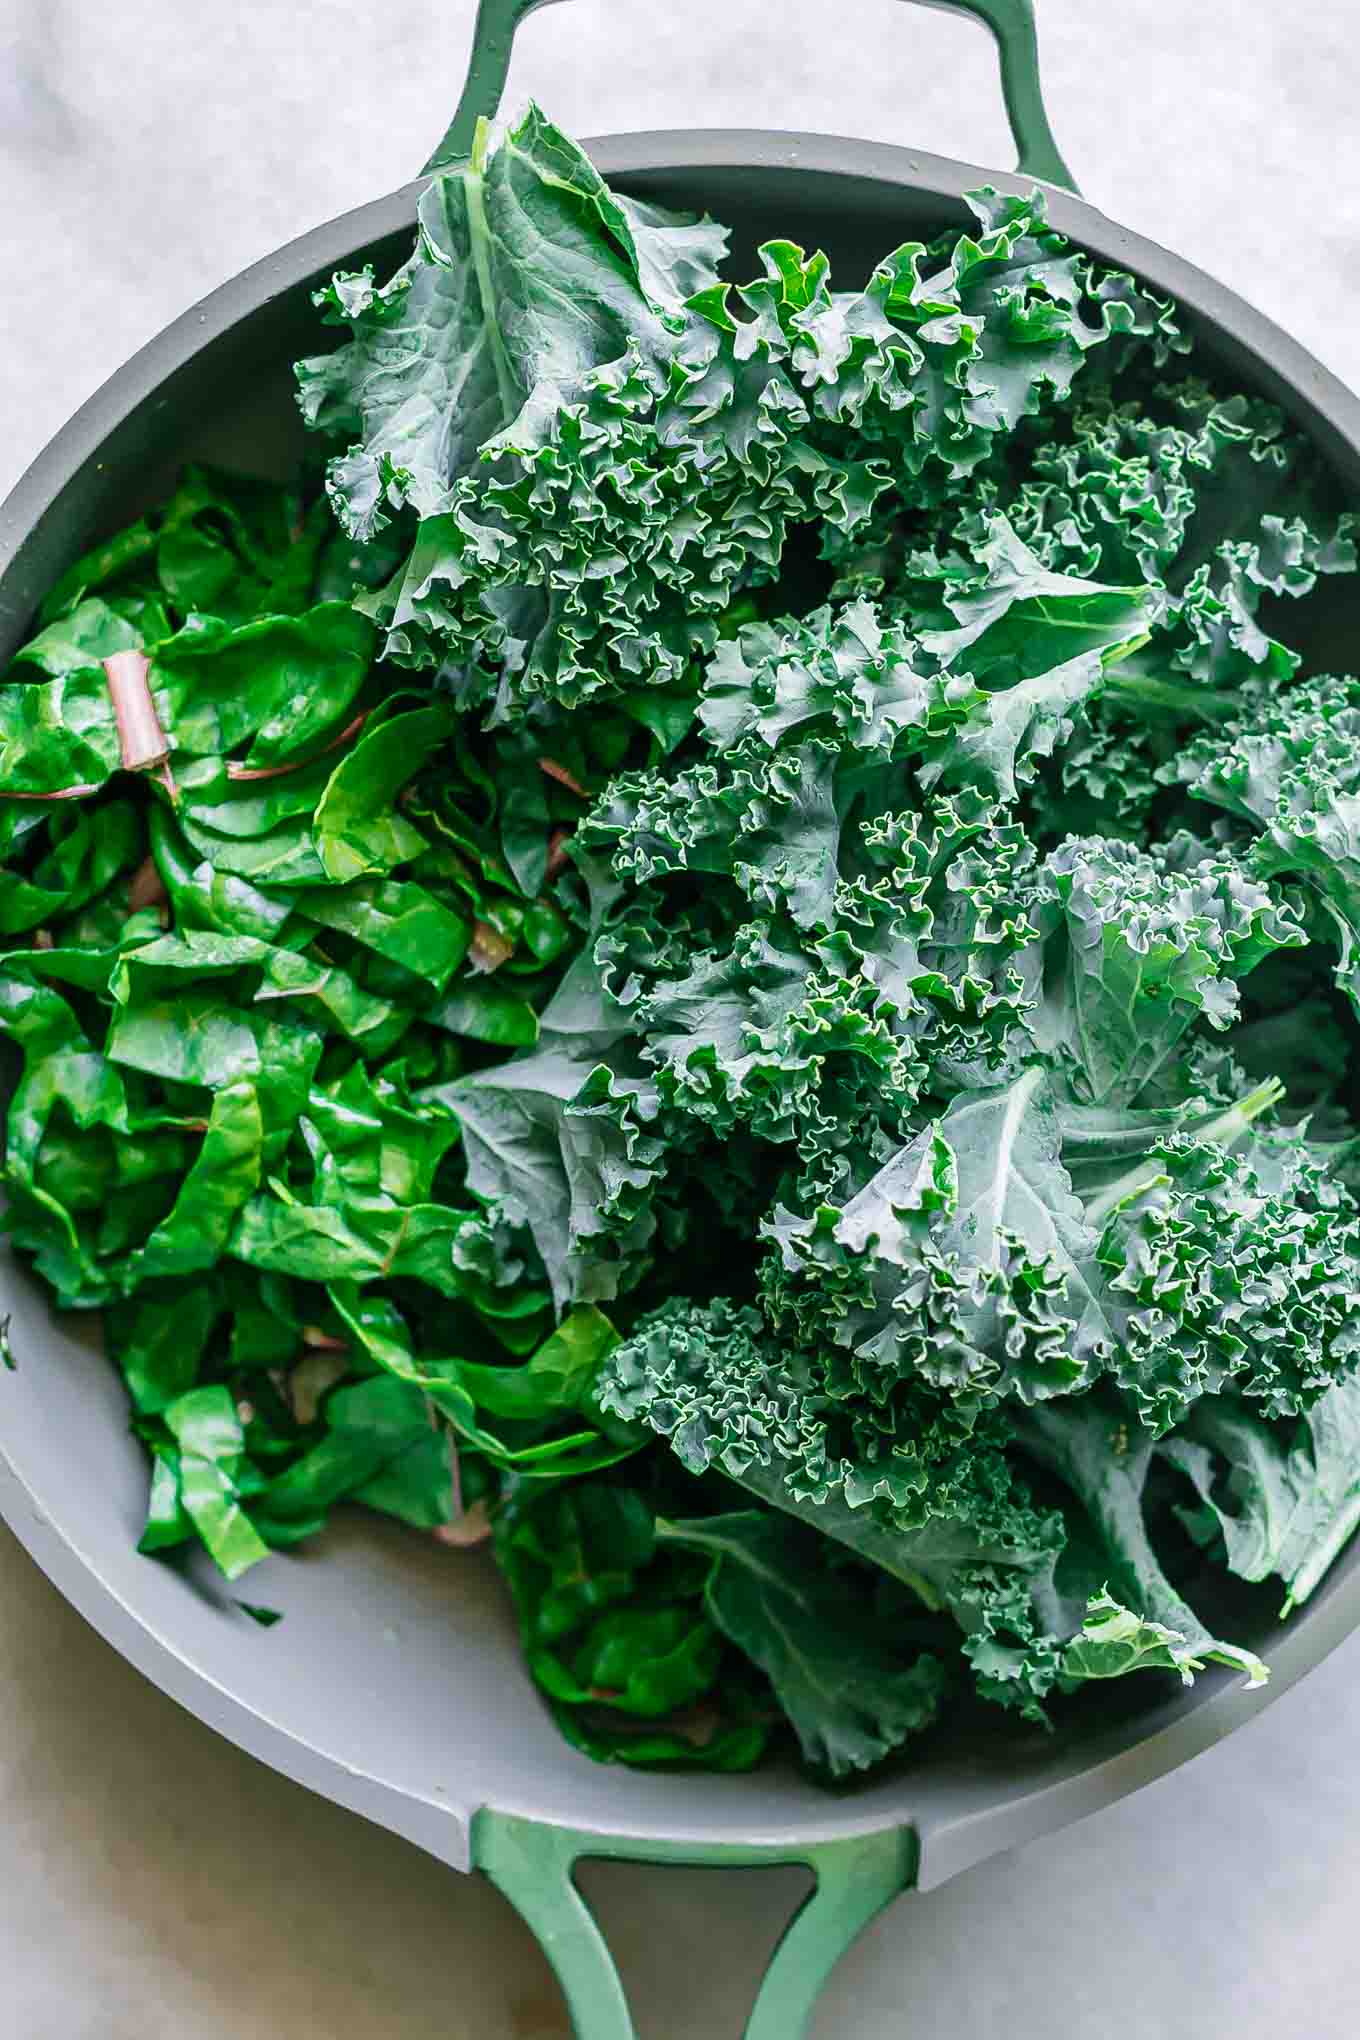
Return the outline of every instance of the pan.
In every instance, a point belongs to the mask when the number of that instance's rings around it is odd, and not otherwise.
[[[1187,1691],[1048,1736],[1021,1727],[936,1742],[916,1765],[834,1798],[789,1768],[746,1776],[652,1775],[595,1765],[564,1744],[528,1684],[506,1598],[491,1568],[370,1521],[341,1522],[307,1555],[267,1560],[260,1593],[289,1618],[268,1632],[242,1620],[208,1572],[172,1570],[135,1554],[146,1490],[141,1448],[128,1434],[123,1390],[89,1326],[56,1318],[19,1268],[0,1258],[0,1317],[7,1313],[19,1371],[0,1379],[0,1513],[54,1583],[108,1641],[192,1713],[277,1770],[415,1842],[443,1863],[490,1877],[527,1918],[556,1970],[581,2040],[631,2040],[634,2030],[609,1950],[572,1878],[581,1858],[724,1865],[804,1864],[816,1882],[768,1965],[745,2040],[798,2040],[829,1969],[871,1917],[907,1890],[931,1888],[985,1858],[1113,1802],[1229,1733],[1323,1658],[1360,1620],[1360,1550],[1350,1551],[1302,1613],[1247,1640],[1272,1663],[1272,1684],[1256,1693],[1211,1673]],[[1019,169],[1012,175],[900,147],[794,132],[699,130],[612,135],[586,145],[609,181],[659,203],[709,211],[733,226],[738,260],[775,231],[827,249],[839,278],[865,274],[885,248],[964,226],[963,192],[988,180],[1012,191],[1046,183],[1053,223],[1080,246],[1178,300],[1205,357],[1230,382],[1276,401],[1313,440],[1346,493],[1360,497],[1360,403],[1279,328],[1191,264],[1127,231],[1081,200],[1048,125],[1041,96],[1032,0],[959,0],[995,36]],[[393,268],[409,247],[422,179],[311,232],[236,277],[161,333],[75,414],[0,507],[0,665],[24,638],[41,597],[77,554],[156,498],[188,456],[283,476],[300,452],[289,364],[317,340],[310,292],[336,268]],[[477,119],[497,111],[516,27],[542,0],[481,0],[463,99],[426,172],[467,151]]]

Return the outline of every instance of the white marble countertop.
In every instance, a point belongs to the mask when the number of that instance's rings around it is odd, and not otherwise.
[[[167,1701],[99,1642],[0,1532],[0,2040],[555,2040],[568,2033],[549,1975],[529,1936],[495,1892],[266,1772]],[[473,0],[237,0],[222,10],[170,0],[0,0],[0,491],[104,375],[190,301],[282,240],[411,176],[453,110]],[[1360,2021],[1360,1636],[1229,1742],[1116,1808],[890,1911],[832,1979],[815,2026],[817,2040],[1050,2040],[1353,2039]],[[1360,383],[1360,57],[1349,0],[1194,0],[1039,0],[1053,126],[1090,199],[1131,226],[1176,248],[1261,305],[1351,383]],[[989,43],[970,23],[874,0],[785,0],[773,30],[768,9],[716,0],[644,9],[625,0],[576,0],[533,19],[522,36],[509,97],[534,94],[573,132],[736,123],[865,135],[1003,164],[1009,160]],[[801,1886],[795,1873],[643,1870],[612,1865],[586,1877],[633,1994],[642,2040],[720,2040],[739,2031],[757,1969]]]

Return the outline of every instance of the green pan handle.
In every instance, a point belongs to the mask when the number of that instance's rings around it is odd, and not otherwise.
[[[1021,174],[1077,191],[1077,186],[1060,153],[1050,127],[1042,97],[1033,0],[916,0],[916,4],[974,17],[989,27],[998,45],[1004,98]],[[470,155],[478,120],[495,116],[504,90],[515,32],[528,15],[551,0],[479,0],[468,72],[460,102],[449,129],[424,168],[427,174]]]
[[[744,2032],[744,2040],[802,2040],[824,1981],[866,1923],[914,1883],[919,1851],[911,1829],[895,1829],[802,1847],[654,1842],[604,1836],[483,1810],[474,1818],[472,1860],[517,1908],[537,1937],[563,1988],[577,2040],[636,2040],[635,2029],[609,1948],[574,1880],[575,1865],[585,1857],[691,1865],[754,1866],[801,1864],[812,1870],[816,1886],[787,1928],[771,1959]]]

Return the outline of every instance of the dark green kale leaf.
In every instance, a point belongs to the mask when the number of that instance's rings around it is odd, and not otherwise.
[[[1298,1138],[1259,1144],[1246,1154],[1234,1154],[1221,1119],[1197,1135],[1182,1132],[1160,1140],[1130,1177],[1103,1193],[1090,1210],[1110,1213],[1099,1252],[1119,1341],[1113,1371],[1148,1429],[1160,1434],[1180,1423],[1200,1400],[1233,1388],[1268,1416],[1295,1416],[1315,1404],[1360,1358],[1360,1295],[1354,1274],[1360,1249],[1360,1214],[1349,1194]]]
[[[946,1666],[931,1654],[904,1649],[885,1629],[862,1582],[827,1564],[827,1547],[816,1535],[773,1511],[744,1510],[695,1520],[657,1522],[657,1540],[712,1556],[703,1604],[711,1620],[770,1680],[777,1702],[792,1725],[806,1761],[840,1778],[869,1768],[935,1721],[951,1684]]]
[[[1131,1103],[1155,1078],[1197,1020],[1224,1031],[1239,1015],[1237,982],[1275,950],[1306,945],[1307,934],[1290,902],[1255,875],[1250,861],[1182,834],[1148,852],[1117,840],[1071,838],[1048,856],[1042,871],[1046,901],[1035,914],[1049,942],[1044,1001],[1030,1025],[1040,1047],[1067,1068],[1075,1093],[1090,1104]]]
[[[1107,1365],[1113,1341],[1092,1263],[1097,1241],[1061,1163],[1058,1122],[1043,1068],[1035,1063],[1012,1083],[992,1091],[964,1094],[841,1206],[821,1205],[806,1216],[778,1209],[765,1229],[774,1250],[767,1265],[764,1302],[774,1324],[845,1350],[832,1378],[845,1375],[864,1396],[884,1395],[895,1380],[914,1379],[972,1409],[1009,1397],[1027,1402],[1080,1391]]]
[[[1267,1670],[1252,1652],[1213,1637],[1172,1584],[1153,1546],[1144,1511],[1144,1492],[1155,1445],[1114,1396],[1100,1390],[1074,1399],[1037,1404],[1017,1419],[1017,1438],[1024,1450],[1061,1480],[1081,1505],[1102,1547],[1113,1584],[1145,1621],[1168,1628],[1195,1657],[1243,1670],[1252,1685],[1265,1681]]]
[[[388,283],[375,286],[372,270],[337,277],[316,299],[331,322],[349,326],[353,338],[334,352],[298,364],[300,399],[307,422],[356,443],[330,467],[331,501],[350,535],[366,540],[404,503],[429,520],[452,509],[454,484],[481,460],[483,446],[514,421],[541,382],[548,381],[565,402],[593,368],[618,360],[634,344],[663,357],[684,299],[714,284],[727,231],[613,193],[576,145],[533,106],[495,145],[484,127],[471,160],[432,177],[421,199],[416,251]]]
[[[1360,682],[1345,676],[1324,675],[1307,681],[1279,696],[1266,696],[1229,728],[1202,736],[1176,763],[1175,776],[1193,795],[1241,819],[1257,831],[1252,852],[1254,866],[1265,877],[1283,875],[1298,880],[1314,907],[1318,933],[1338,949],[1337,983],[1360,1004],[1360,865],[1354,845],[1353,813],[1360,756],[1355,734],[1360,728]]]
[[[722,1471],[762,1501],[799,1518],[908,1587],[927,1609],[948,1611],[963,1632],[963,1649],[983,1695],[1043,1722],[1045,1699],[1086,1680],[1141,1668],[1173,1666],[1187,1679],[1206,1658],[1232,1663],[1259,1680],[1265,1671],[1251,1654],[1214,1640],[1169,1584],[1152,1550],[1142,1512],[1142,1487],[1151,1440],[1138,1447],[1139,1461],[1099,1484],[1080,1484],[1088,1473],[1106,1476],[1111,1455],[1100,1406],[1091,1395],[1039,1406],[1022,1434],[1045,1463],[1060,1471],[1104,1538],[1110,1569],[1133,1603],[1131,1609],[1100,1592],[1069,1608],[1059,1593],[1054,1570],[1067,1535],[1060,1515],[1038,1512],[997,1444],[978,1434],[965,1443],[943,1423],[929,1445],[919,1403],[909,1435],[894,1439],[891,1410],[828,1393],[812,1352],[787,1357],[753,1313],[672,1304],[657,1313],[610,1354],[599,1395],[606,1410],[657,1430],[691,1472]]]
[[[657,681],[682,687],[691,655],[714,649],[717,618],[744,584],[777,577],[789,528],[810,522],[853,535],[899,474],[909,497],[966,472],[1032,413],[1063,396],[1091,350],[1112,340],[1163,354],[1179,341],[1167,311],[1122,276],[1097,272],[1044,226],[1041,200],[978,195],[981,235],[935,251],[910,243],[880,265],[865,292],[832,292],[824,259],[778,241],[762,250],[764,276],[735,290],[716,283],[716,230],[673,221],[610,194],[577,151],[533,110],[500,144],[436,178],[424,203],[421,244],[412,263],[381,291],[368,278],[340,278],[326,301],[357,333],[352,345],[303,369],[303,407],[314,424],[359,439],[332,467],[332,495],[355,531],[369,531],[394,503],[410,502],[421,516],[406,566],[365,605],[388,629],[387,656],[417,666],[449,658],[471,692],[490,695],[502,715],[542,699],[567,704]]]
[[[1161,1443],[1160,1452],[1190,1480],[1202,1505],[1196,1512],[1182,1511],[1192,1534],[1211,1545],[1220,1539],[1229,1570],[1253,1582],[1277,1575],[1287,1588],[1282,1615],[1305,1602],[1360,1525],[1360,1389],[1352,1374],[1331,1385],[1292,1428],[1266,1422],[1256,1410],[1229,1397],[1206,1398],[1196,1406],[1181,1431]]]

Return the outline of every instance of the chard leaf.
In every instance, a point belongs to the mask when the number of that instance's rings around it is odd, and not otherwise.
[[[15,654],[15,666],[31,666],[53,679],[98,666],[105,657],[127,649],[139,649],[143,643],[142,633],[133,621],[96,596],[81,601],[34,636]],[[31,675],[22,673],[15,677],[31,682]]]
[[[458,1378],[480,1408],[491,1415],[529,1421],[547,1418],[559,1410],[584,1410],[590,1405],[594,1383],[601,1365],[619,1338],[608,1318],[594,1305],[577,1305],[521,1367],[491,1367],[468,1361],[462,1362]]]
[[[171,1291],[159,1288],[150,1294],[113,1307],[106,1316],[106,1334],[139,1413],[156,1416],[195,1385],[211,1331],[221,1315],[223,1300],[215,1284],[190,1280]]]
[[[380,1368],[421,1396],[458,1435],[493,1465],[526,1480],[562,1480],[590,1474],[617,1463],[640,1449],[641,1440],[607,1421],[595,1405],[593,1389],[602,1362],[618,1338],[606,1319],[592,1308],[569,1315],[527,1361],[517,1366],[489,1367],[455,1357],[414,1355],[408,1329],[391,1306],[366,1304],[354,1282],[334,1284],[331,1297],[341,1319]]]
[[[430,1203],[401,1205],[388,1201],[354,1199],[341,1204],[313,1205],[264,1193],[248,1201],[239,1213],[228,1247],[236,1258],[265,1269],[320,1283],[346,1278],[365,1283],[407,1277],[455,1299],[476,1291],[478,1280],[494,1271],[492,1238],[484,1221],[472,1212]]]
[[[238,1481],[244,1462],[244,1436],[238,1413],[225,1387],[204,1387],[191,1391],[166,1407],[163,1420],[178,1445],[178,1504],[227,1579],[235,1579],[268,1554],[268,1548],[242,1506]]]
[[[194,615],[173,635],[166,626],[152,645],[148,679],[156,712],[172,758],[220,760],[243,745],[250,769],[297,763],[332,735],[355,699],[372,662],[373,628],[345,604],[331,602],[296,616],[265,616],[232,625],[218,617]],[[134,623],[94,598],[42,632],[36,659],[52,679],[0,689],[0,758],[7,788],[15,792],[56,793],[77,785],[101,786],[121,765],[122,754],[109,683],[100,663],[107,655],[147,644],[147,618]]]
[[[0,688],[0,771],[8,795],[57,793],[73,785],[101,785],[122,763],[105,673],[96,665],[79,667],[51,680]]]
[[[323,928],[335,928],[391,963],[398,963],[442,992],[466,954],[472,930],[467,918],[409,879],[360,879],[351,885],[310,888],[298,897],[298,908]]]
[[[434,706],[397,714],[369,729],[332,772],[317,806],[313,825],[317,851],[327,876],[339,883],[373,874],[380,875],[420,854],[426,838],[393,807],[398,792],[449,734],[452,720],[445,708]]]
[[[422,1017],[429,1024],[446,1030],[451,1034],[507,1048],[530,1047],[538,1040],[540,1021],[532,1006],[513,986],[481,977],[464,977],[453,983],[436,1006],[426,1009]]]
[[[212,1267],[225,1252],[236,1214],[260,1183],[265,1126],[255,1085],[243,1079],[217,1090],[201,1148],[177,1194],[171,1210],[129,1262],[123,1278],[129,1289],[152,1277],[179,1276]]]
[[[618,1762],[743,1770],[757,1761],[769,1737],[759,1697],[738,1685],[725,1670],[722,1642],[701,1606],[706,1565],[691,1553],[657,1544],[653,1512],[642,1495],[627,1487],[589,1480],[563,1487],[512,1488],[495,1521],[495,1550],[514,1597],[528,1667],[568,1739],[592,1754]]]
[[[332,1504],[350,1495],[425,1530],[449,1521],[454,1513],[453,1471],[446,1438],[431,1429],[426,1403],[419,1391],[393,1378],[382,1376],[336,1388],[325,1402],[326,1435],[269,1484],[256,1507],[256,1519],[269,1530],[322,1520]]]
[[[157,646],[150,673],[164,725],[176,751],[224,757],[249,739],[243,762],[254,769],[303,759],[333,735],[351,709],[372,661],[373,627],[343,602],[330,602],[291,616],[262,616],[232,627],[214,616],[193,615],[183,629]]]
[[[293,488],[191,463],[159,517],[154,546],[156,579],[161,590],[184,617],[197,612],[240,623],[260,614],[285,614],[306,607],[325,524],[314,513],[304,516],[297,492]],[[97,557],[96,568],[102,572],[105,562]]]

